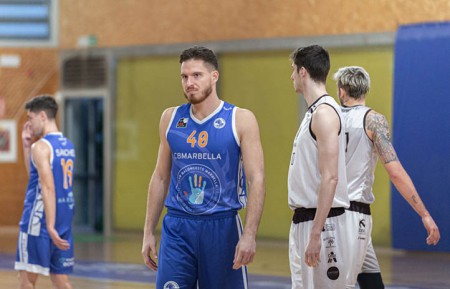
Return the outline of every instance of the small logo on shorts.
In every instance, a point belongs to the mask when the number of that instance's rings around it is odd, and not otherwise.
[[[328,238],[324,238],[323,241],[325,242],[326,246],[326,248],[332,248],[336,247],[335,240],[335,238],[333,237],[326,237]]]
[[[64,267],[73,267],[74,265],[74,258],[66,258],[62,257],[59,259],[59,263]]]
[[[327,240],[327,244],[326,248],[331,248],[335,247],[334,242],[335,244],[334,238],[331,238]]]
[[[360,234],[364,234],[365,232],[366,223],[365,225],[365,219],[361,219],[359,222],[359,232]]]
[[[361,219],[359,222],[359,227],[361,227],[361,228],[366,226],[365,223],[365,219]]]
[[[339,270],[338,268],[333,266],[334,267],[330,267],[327,271],[327,275],[329,279],[333,280],[337,280],[339,277]]]
[[[322,232],[327,231],[334,231],[335,229],[335,224],[325,224],[322,230]]]
[[[180,289],[180,286],[174,281],[169,281],[165,283],[163,287],[165,289]]]
[[[328,263],[337,262],[336,255],[334,252],[330,252],[332,253],[328,254]]]

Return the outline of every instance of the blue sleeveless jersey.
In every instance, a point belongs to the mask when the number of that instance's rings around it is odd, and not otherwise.
[[[191,104],[185,104],[175,108],[166,135],[170,146],[172,159],[171,178],[169,193],[164,203],[169,210],[174,210],[193,215],[205,215],[241,209],[246,206],[246,187],[238,136],[236,130],[235,119],[236,107],[228,103],[222,101],[219,107],[210,115],[202,120],[196,119],[191,112]]]
[[[74,198],[72,190],[73,175],[75,160],[75,151],[72,143],[60,133],[51,133],[38,140],[47,143],[51,150],[51,166],[54,180],[56,199],[56,210],[55,227],[59,234],[62,235],[70,230],[74,211]],[[34,236],[48,236],[44,207],[38,173],[33,160],[31,158],[30,163],[30,177],[25,197],[23,214],[20,223],[20,230]]]

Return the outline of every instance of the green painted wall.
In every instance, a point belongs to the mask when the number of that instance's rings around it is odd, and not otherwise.
[[[304,100],[294,93],[291,75],[290,51],[279,52],[229,53],[220,55],[220,75],[218,91],[221,98],[243,108],[249,108],[256,116],[259,123],[265,158],[266,186],[266,202],[259,232],[260,237],[280,238],[287,239],[292,213],[287,205],[287,175],[292,143],[302,117],[300,110]],[[159,120],[162,112],[166,107],[179,105],[184,102],[179,77],[179,65],[177,57],[145,58],[121,60],[118,66],[116,128],[116,149],[114,203],[114,227],[120,229],[142,229],[145,214],[146,194],[149,180],[155,165],[159,142],[158,129]],[[332,67],[327,85],[328,92],[335,97],[336,89],[332,75],[340,66],[357,65],[365,67],[372,76],[372,88],[367,100],[367,104],[391,120],[392,92],[392,48],[351,49],[330,51]],[[389,181],[383,167],[378,167],[374,189],[376,201],[373,206],[374,224],[373,238],[375,244],[389,245],[391,237],[390,230],[390,214]]]
[[[260,237],[288,238],[289,231],[292,214],[287,204],[287,178],[288,168],[294,137],[298,128],[300,118],[298,113],[300,104],[298,96],[294,93],[292,81],[290,80],[291,70],[289,59],[289,51],[284,52],[266,53],[228,54],[220,56],[221,68],[221,76],[220,97],[240,107],[249,109],[256,115],[259,125],[265,160],[266,190],[266,196],[264,212],[259,231]]]
[[[156,158],[159,145],[159,123],[162,113],[167,107],[179,105],[184,99],[181,88],[180,73],[180,68],[177,56],[172,57],[155,57],[124,59],[118,63],[117,78],[116,123],[115,163],[114,172],[113,219],[114,229],[143,229],[146,206],[148,184],[156,163]]]

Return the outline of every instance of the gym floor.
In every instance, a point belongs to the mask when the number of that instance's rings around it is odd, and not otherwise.
[[[74,273],[70,278],[74,288],[117,289],[124,289],[155,288],[155,274],[144,266],[141,255],[142,234],[134,232],[119,232],[110,237],[88,234],[75,234],[75,253],[77,262]],[[436,253],[401,251],[375,247],[379,259],[385,284],[387,289],[450,289],[450,253]],[[273,240],[258,240],[257,253],[253,263],[249,267],[249,288],[256,289],[291,289],[287,241]],[[0,228],[0,288],[17,288],[17,272],[13,271],[17,237],[17,228]],[[51,283],[48,277],[40,276],[37,283],[37,288],[51,288]]]

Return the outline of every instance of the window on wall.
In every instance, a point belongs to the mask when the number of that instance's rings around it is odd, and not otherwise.
[[[56,0],[0,0],[0,45],[15,45],[20,44],[24,45],[36,43],[50,44],[55,42],[56,15],[55,10]]]

